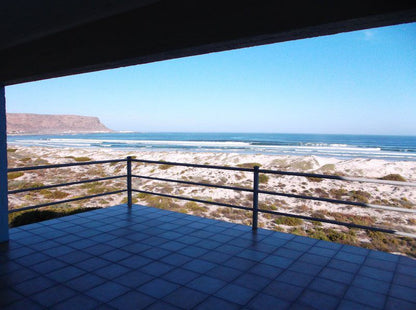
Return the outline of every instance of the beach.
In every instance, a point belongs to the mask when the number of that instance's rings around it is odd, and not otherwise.
[[[343,176],[379,179],[388,176],[399,176],[408,182],[416,182],[416,162],[408,161],[389,161],[377,159],[342,159],[314,156],[293,156],[227,153],[171,151],[167,152],[125,151],[111,149],[93,148],[88,149],[9,146],[9,168],[16,167],[66,163],[96,160],[121,159],[131,156],[138,159],[238,167],[250,167],[257,165],[263,169],[339,175]],[[269,175],[260,179],[260,189],[285,193],[353,201],[411,209],[416,208],[416,192],[415,187],[309,178],[294,176]],[[416,232],[416,218],[413,214],[336,204],[318,201],[266,195],[262,194],[259,197],[259,208],[274,211],[386,228],[412,233]],[[154,177],[248,188],[253,188],[253,174],[249,172],[233,171],[138,163],[133,163],[133,174]],[[259,213],[259,227],[315,237],[330,233],[334,241],[357,244],[371,247],[373,235],[363,231],[330,224]],[[28,171],[20,175],[9,176],[9,190],[33,186],[38,186],[125,174],[125,163],[69,167],[45,170]],[[245,192],[133,178],[133,189],[193,198],[248,207],[252,208],[252,194]],[[251,212],[144,194],[134,193],[133,203],[163,208],[186,213],[251,225]],[[9,208],[13,209],[41,203],[106,192],[125,188],[125,178],[101,182],[89,183],[57,189],[50,189],[29,193],[23,193],[9,196]],[[126,193],[107,196],[71,203],[70,206],[103,207],[126,203]],[[404,251],[396,247],[390,250]]]

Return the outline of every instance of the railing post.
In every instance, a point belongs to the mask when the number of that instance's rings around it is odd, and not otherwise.
[[[258,226],[258,208],[259,180],[259,166],[254,166],[253,191],[253,207],[252,226],[252,230],[257,230]]]
[[[130,209],[132,206],[132,185],[131,160],[132,159],[131,156],[128,156],[127,159],[127,204]]]

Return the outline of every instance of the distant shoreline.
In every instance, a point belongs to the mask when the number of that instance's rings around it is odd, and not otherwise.
[[[131,132],[76,132],[53,134],[29,134],[21,135],[16,134],[8,136],[8,143],[12,145],[53,147],[64,148],[68,147],[83,148],[110,149],[130,151],[182,151],[199,153],[204,152],[282,155],[334,157],[340,159],[369,158],[396,161],[416,161],[416,137],[396,136],[334,135],[288,134],[221,133],[153,133]]]

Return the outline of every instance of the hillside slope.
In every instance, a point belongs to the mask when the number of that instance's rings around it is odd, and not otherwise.
[[[37,114],[15,113],[7,113],[7,134],[49,134],[72,133],[110,132],[112,131],[100,122],[98,117],[83,116],[75,115],[49,115]]]

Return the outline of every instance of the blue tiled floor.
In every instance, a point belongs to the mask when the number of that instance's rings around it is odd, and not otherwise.
[[[237,309],[416,309],[416,261],[405,257],[287,234],[260,229],[254,234],[250,227],[136,205],[130,210],[125,206],[117,206],[11,229],[10,243],[0,245],[0,308],[7,309]]]

